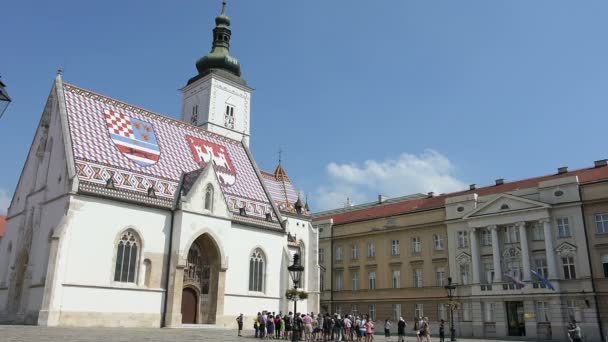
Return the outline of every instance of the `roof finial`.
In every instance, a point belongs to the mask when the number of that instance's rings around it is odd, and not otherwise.
[[[226,13],[226,9],[227,1],[225,0],[222,3],[222,8],[221,15],[225,15]]]
[[[60,75],[62,75],[63,71],[63,67],[60,65],[57,70],[57,74]]]
[[[279,147],[278,156],[279,156],[278,163],[280,166],[282,162],[282,155],[283,151],[281,147]]]

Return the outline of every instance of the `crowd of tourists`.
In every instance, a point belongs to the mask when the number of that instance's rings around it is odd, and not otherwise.
[[[361,315],[353,314],[344,315],[334,314],[295,313],[291,312],[285,314],[281,312],[262,311],[257,313],[253,322],[254,336],[261,339],[292,340],[310,342],[328,342],[332,341],[339,342],[374,342],[374,336],[376,332],[376,323],[366,314]],[[429,321],[427,317],[414,318],[413,332],[418,342],[431,342],[431,331]],[[401,316],[397,324],[397,342],[405,342],[406,328],[407,324]],[[386,342],[391,340],[391,328],[393,324],[390,319],[386,319],[382,325]],[[440,342],[444,342],[444,320],[440,320],[439,335]],[[239,328],[238,333],[241,337],[244,321],[242,313],[237,319]]]

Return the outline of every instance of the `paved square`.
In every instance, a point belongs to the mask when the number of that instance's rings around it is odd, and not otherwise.
[[[212,341],[233,342],[244,341],[255,342],[252,329],[244,331],[244,337],[238,338],[235,330],[209,328],[193,329],[149,329],[127,328],[52,328],[33,326],[0,326],[0,342],[7,342],[89,342],[97,341],[110,342],[189,342]],[[458,342],[479,342],[485,340],[479,339],[459,339]],[[385,342],[384,336],[376,335],[375,342]],[[406,342],[415,342],[415,337],[407,337]],[[439,341],[437,337],[433,337],[432,342]],[[502,342],[505,340],[491,340],[495,342]],[[397,341],[394,336],[391,341]],[[554,338],[553,342],[560,340]],[[512,338],[509,342],[514,342]]]

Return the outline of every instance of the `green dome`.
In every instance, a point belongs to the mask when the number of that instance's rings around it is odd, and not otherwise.
[[[203,75],[208,73],[213,69],[218,69],[226,71],[238,77],[241,76],[240,64],[237,59],[229,54],[231,34],[230,26],[231,20],[226,14],[226,3],[224,0],[221,14],[215,18],[216,27],[213,30],[213,43],[211,52],[197,61],[196,65],[199,75]]]

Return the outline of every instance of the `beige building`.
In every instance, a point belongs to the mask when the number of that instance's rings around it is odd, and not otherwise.
[[[599,312],[600,325],[605,337],[608,332],[608,179],[598,174],[598,181],[591,181],[581,186],[581,195],[583,202],[584,217],[588,241],[591,270],[595,295],[595,303]],[[601,172],[606,173],[606,167],[596,169],[598,173]],[[605,162],[600,161],[599,164],[605,166]]]
[[[322,286],[321,307],[324,311],[340,313],[366,313],[376,320],[390,319],[395,321],[401,316],[411,323],[414,316],[427,316],[434,322],[442,318],[447,320],[448,312],[445,286],[449,275],[446,228],[444,222],[443,198],[430,195],[413,196],[384,202],[382,198],[376,203],[318,214],[313,224],[319,228],[320,239],[319,262],[322,268]]]
[[[450,274],[456,289],[455,327],[457,336],[485,337],[490,338],[508,336],[530,339],[565,340],[567,322],[574,319],[579,322],[588,340],[599,340],[601,335],[598,311],[602,316],[603,322],[608,323],[608,201],[608,166],[605,160],[596,162],[594,167],[572,171],[561,167],[554,174],[511,182],[499,178],[492,186],[478,187],[472,184],[468,190],[436,196],[420,194],[391,200],[380,198],[377,202],[315,214],[313,222],[319,229],[319,261],[322,271],[321,309],[325,311],[346,313],[353,312],[368,313],[380,320],[402,316],[411,324],[414,316],[429,316],[436,333],[436,320],[449,318],[445,285]]]

